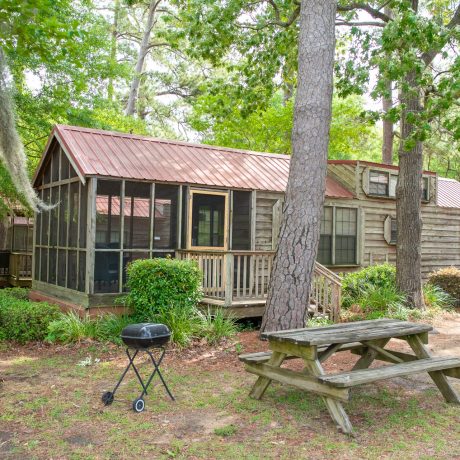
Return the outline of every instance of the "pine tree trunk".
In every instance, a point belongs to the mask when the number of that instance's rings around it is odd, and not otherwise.
[[[415,75],[411,72],[406,76],[405,83],[409,89],[401,92],[401,102],[405,107],[401,116],[401,141],[399,151],[399,172],[396,195],[397,235],[397,288],[406,295],[408,303],[414,308],[425,309],[421,282],[421,234],[422,230],[421,207],[422,187],[423,153],[422,143],[418,140],[412,148],[407,149],[405,143],[415,131],[414,125],[409,122],[407,118],[409,114],[421,111],[419,90],[416,86]]]
[[[142,40],[140,45],[134,76],[130,88],[126,111],[126,116],[133,116],[135,112],[136,101],[140,83],[140,77],[144,66],[144,62],[149,50],[149,43],[154,21],[156,9],[161,0],[152,0],[149,6],[147,21],[145,27]]]
[[[393,140],[394,136],[393,131],[393,123],[389,120],[383,119],[383,131],[382,154],[382,163],[390,165],[393,163]],[[392,92],[392,86],[391,82],[387,82],[386,88],[390,95],[390,98],[383,98],[382,103],[382,108],[385,115],[392,107],[392,100],[391,96]]]
[[[301,4],[298,52],[298,78],[292,138],[293,151],[277,251],[275,257],[261,330],[268,331],[304,327],[310,296],[311,282],[319,239],[320,221],[324,200],[333,86],[333,68],[335,41],[335,22],[336,0],[303,0]]]
[[[118,21],[120,6],[120,0],[114,0],[114,17],[112,25],[111,36],[111,48],[110,59],[112,64],[116,64],[117,54],[117,41],[118,25]],[[113,76],[110,76],[108,84],[107,92],[109,101],[113,100],[114,93]]]

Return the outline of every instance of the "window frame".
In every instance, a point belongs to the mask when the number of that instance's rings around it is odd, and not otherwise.
[[[229,231],[228,225],[229,221],[229,191],[212,191],[200,189],[190,189],[189,196],[187,230],[187,249],[215,251],[228,251],[229,239],[228,235]],[[193,201],[194,195],[205,195],[220,196],[224,197],[224,245],[216,247],[214,246],[192,246],[192,231],[193,209]]]
[[[325,205],[324,208],[332,208],[332,223],[331,244],[331,264],[323,264],[327,267],[354,267],[360,265],[360,256],[361,252],[360,245],[361,233],[360,229],[361,215],[361,208],[357,206],[345,206],[332,204],[330,205]],[[336,245],[337,213],[337,209],[348,209],[356,211],[356,232],[355,263],[346,263],[336,264]],[[323,262],[317,261],[321,264]]]

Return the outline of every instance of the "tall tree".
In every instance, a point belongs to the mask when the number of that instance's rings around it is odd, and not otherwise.
[[[268,331],[304,327],[307,310],[309,303],[312,272],[316,258],[319,239],[319,228],[325,193],[325,185],[333,87],[333,68],[335,44],[335,24],[336,0],[303,0],[301,4],[299,28],[298,53],[298,73],[292,144],[293,149],[278,247],[276,252],[262,325],[262,330]]]

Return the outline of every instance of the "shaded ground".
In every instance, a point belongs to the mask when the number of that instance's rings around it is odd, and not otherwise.
[[[395,379],[355,389],[350,403],[346,407],[356,431],[356,438],[349,438],[337,432],[320,398],[277,384],[271,386],[261,401],[250,400],[247,395],[255,377],[246,373],[237,359],[238,353],[265,349],[266,344],[259,342],[255,332],[239,333],[236,341],[216,350],[205,346],[198,346],[192,350],[170,352],[163,363],[164,374],[177,399],[175,403],[169,401],[162,388],[157,384],[146,399],[146,411],[138,415],[131,410],[132,401],[138,394],[138,385],[132,375],[122,386],[113,405],[104,409],[99,399],[103,392],[112,388],[125,364],[124,351],[116,347],[91,344],[67,347],[37,345],[25,347],[4,346],[0,351],[0,458],[11,459],[36,458],[45,459],[120,458],[241,459],[398,458],[460,458],[460,408],[446,404],[428,376],[422,375]],[[460,315],[452,315],[434,323],[439,334],[430,335],[430,345],[436,354],[460,354]],[[331,372],[349,368],[357,358],[347,352],[335,356],[325,365]],[[92,364],[86,367],[78,364],[90,356]],[[393,347],[402,349],[404,344],[395,340]],[[460,381],[452,380],[456,388],[460,391]]]

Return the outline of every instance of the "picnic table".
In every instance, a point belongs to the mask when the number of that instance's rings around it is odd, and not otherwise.
[[[244,362],[247,371],[259,376],[249,395],[256,399],[260,399],[272,380],[290,385],[322,396],[330,414],[339,429],[345,433],[352,433],[353,428],[342,404],[349,400],[351,388],[359,385],[376,382],[381,380],[424,372],[428,372],[447,402],[460,404],[459,396],[446,377],[460,378],[460,358],[447,356],[441,357],[433,357],[425,346],[428,342],[428,332],[434,329],[430,325],[390,319],[380,319],[331,325],[324,327],[289,330],[263,333],[262,337],[268,339],[270,351],[244,354],[239,356],[240,361]],[[335,353],[349,350],[360,357],[350,371],[332,374],[327,374],[321,364]],[[385,347],[392,338],[408,342],[414,354],[386,349]],[[302,372],[280,367],[286,359],[302,359],[306,367]],[[386,361],[392,364],[370,369],[369,367],[374,360]]]

